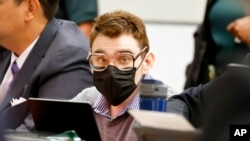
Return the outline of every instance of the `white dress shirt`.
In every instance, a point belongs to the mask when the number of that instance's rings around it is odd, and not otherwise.
[[[22,67],[26,59],[30,53],[33,48],[39,37],[38,37],[27,47],[29,48],[26,48],[24,52],[18,57],[12,52],[10,65],[9,66],[0,85],[0,105],[1,105],[3,100],[5,97],[7,93],[8,88],[10,84],[13,79],[13,76],[11,71],[11,67],[14,61],[16,61],[17,64],[20,70],[21,70]]]

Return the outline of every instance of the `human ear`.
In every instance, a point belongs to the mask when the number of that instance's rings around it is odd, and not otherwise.
[[[25,20],[28,21],[32,20],[38,12],[38,10],[40,5],[39,0],[25,0],[25,4],[26,8],[25,6],[26,13]]]
[[[155,60],[155,56],[152,52],[148,52],[150,53],[146,54],[143,64],[143,70],[144,74],[146,74],[150,71],[153,66]]]

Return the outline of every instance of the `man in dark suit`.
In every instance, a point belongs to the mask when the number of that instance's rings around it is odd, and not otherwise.
[[[5,13],[0,15],[0,89],[0,128],[16,129],[22,125],[30,130],[35,126],[28,120],[29,114],[29,110],[26,102],[15,106],[11,106],[11,102],[15,99],[34,97],[69,99],[73,97],[83,89],[92,85],[92,74],[89,68],[88,60],[86,60],[89,50],[89,42],[87,38],[79,29],[75,23],[67,21],[57,20],[53,18],[57,10],[58,6],[59,0],[8,0],[0,2],[0,13]],[[14,63],[15,61],[19,70],[15,79],[13,79],[11,69],[13,61]]]
[[[245,105],[249,104],[250,99],[249,95],[250,89],[249,85],[250,83],[250,55],[249,53],[241,64],[228,66],[227,71],[223,75],[208,83],[187,89],[182,93],[169,98],[167,107],[167,111],[176,113],[184,115],[196,128],[202,128],[205,126],[211,126],[210,123],[217,123],[211,125],[216,125],[221,126],[218,124],[224,124],[223,126],[230,123],[234,119],[238,119],[245,114],[250,115],[250,113],[246,111],[242,112],[242,107],[250,107]],[[243,99],[249,101],[247,102],[241,100]],[[216,120],[220,119],[221,121]]]

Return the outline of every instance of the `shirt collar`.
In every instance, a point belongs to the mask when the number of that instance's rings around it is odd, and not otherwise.
[[[110,114],[109,107],[110,106],[108,102],[102,94],[100,94],[95,103],[93,106],[94,112],[104,116],[108,118],[109,119],[113,120]],[[122,115],[128,110],[139,110],[140,106],[140,92],[137,92],[137,93],[131,102],[125,107],[124,108],[117,117],[121,116]],[[149,79],[153,77],[149,74],[146,74],[143,79]]]
[[[109,119],[113,120],[110,114],[109,107],[110,106],[108,102],[103,95],[100,95],[96,101],[93,107],[94,108],[94,112],[95,112],[104,116],[108,118]],[[124,108],[119,114],[117,117],[121,116],[122,115],[129,110],[139,110],[139,103],[140,101],[139,92],[138,92],[130,103],[125,107]]]
[[[15,52],[12,52],[11,59],[11,65],[15,60],[17,64],[20,69],[23,65],[26,59],[30,53],[33,48],[39,37],[38,37],[27,47],[29,48],[26,48],[24,52],[18,57],[13,53]]]

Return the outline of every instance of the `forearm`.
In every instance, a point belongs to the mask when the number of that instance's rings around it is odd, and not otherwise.
[[[200,86],[187,89],[183,93],[173,96],[172,97],[168,99],[167,111],[170,112],[180,114],[184,116],[191,124],[196,127],[200,127],[203,122],[203,113],[202,115],[203,110],[200,110],[203,108],[204,104],[202,94],[202,85],[200,85]]]

